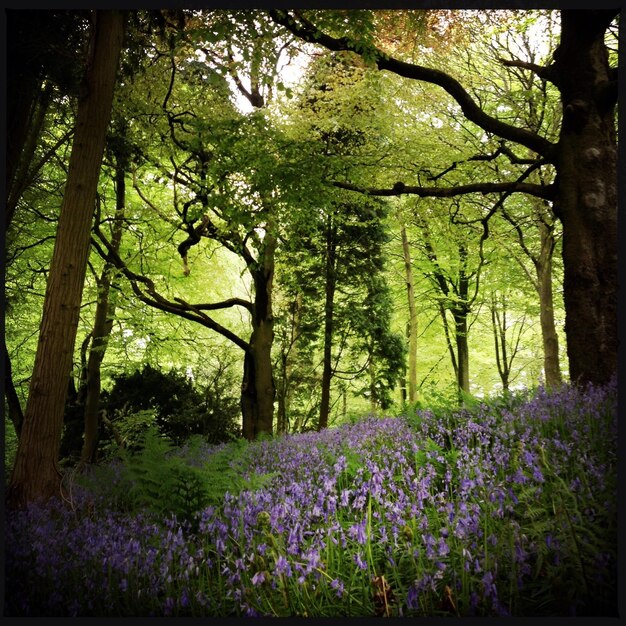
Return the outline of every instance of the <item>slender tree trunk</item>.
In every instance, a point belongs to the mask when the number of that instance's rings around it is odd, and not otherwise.
[[[80,465],[94,462],[98,442],[99,422],[98,418],[101,389],[101,366],[104,358],[112,328],[115,314],[115,304],[110,297],[112,278],[116,271],[115,265],[107,261],[98,282],[98,293],[91,345],[86,368],[84,427],[84,439],[80,461]],[[120,247],[123,231],[123,222],[125,211],[125,199],[126,193],[125,178],[127,166],[126,159],[118,153],[116,161],[116,211],[111,242],[113,248],[117,253]]]
[[[277,386],[277,408],[276,431],[278,434],[287,432],[287,399],[289,384],[287,377],[288,359],[287,353],[281,353],[281,376],[279,384]]]
[[[458,366],[456,352],[451,340],[448,322],[446,315],[446,309],[443,304],[439,304],[439,311],[443,326],[446,343],[451,360],[452,365],[456,381],[458,382]]]
[[[5,343],[4,348],[4,371],[5,397],[7,404],[9,418],[13,424],[17,436],[20,437],[23,420],[23,412],[19,398],[13,381],[11,363],[9,354]]]
[[[401,225],[401,233],[407,292],[407,296],[409,315],[407,330],[408,338],[408,401],[412,404],[416,402],[417,380],[417,316],[415,298],[415,291],[410,249],[405,225]]]
[[[28,121],[28,130],[26,135],[23,139],[24,143],[18,159],[17,164],[10,166],[15,168],[10,185],[7,189],[7,201],[5,217],[5,221],[7,228],[11,222],[19,199],[27,187],[31,178],[29,172],[48,109],[52,93],[52,83],[47,83],[39,94],[32,108]]]
[[[325,282],[324,334],[323,357],[323,366],[321,388],[320,415],[317,429],[320,431],[327,427],[330,408],[330,390],[332,375],[332,348],[334,313],[334,300],[336,285],[336,229],[331,215],[327,217],[326,234]]]
[[[494,337],[496,361],[498,371],[503,387],[504,392],[509,390],[509,378],[510,370],[507,352],[506,331],[506,303],[504,297],[502,299],[502,319],[498,312],[498,302],[495,294],[492,294],[491,309],[492,326]]]
[[[370,409],[373,414],[375,414],[377,410],[378,406],[377,398],[376,381],[376,371],[374,361],[372,356],[370,354],[370,362],[368,370],[370,378]]]
[[[553,231],[544,224],[541,224],[541,251],[536,264],[537,286],[540,305],[540,323],[542,335],[544,362],[544,374],[546,388],[558,388],[562,382],[559,354],[559,342],[555,324],[552,281],[552,256],[554,248],[554,240]]]
[[[455,326],[456,353],[457,369],[457,383],[460,391],[469,394],[470,390],[469,375],[469,356],[468,335],[467,314],[464,312],[459,312],[453,311]]]
[[[561,95],[563,119],[558,146],[555,212],[563,224],[564,297],[566,314],[565,327],[570,379],[576,383],[606,383],[617,373],[617,241],[617,152],[614,108],[616,100],[616,77],[612,75],[604,42],[604,33],[617,11],[585,11],[563,10],[561,19],[562,31],[560,44],[554,55],[554,73]]]
[[[298,292],[292,303],[291,308],[293,315],[291,319],[291,327],[289,341],[285,341],[283,347],[281,354],[281,382],[278,397],[277,433],[286,433],[289,429],[289,418],[292,396],[293,398],[292,379],[293,362],[298,358],[298,352],[296,346],[300,332],[302,312],[302,294]]]
[[[123,13],[116,11],[97,11],[95,30],[86,72],[84,89],[78,108],[76,127],[66,187],[62,204],[44,304],[40,333],[26,411],[7,498],[10,506],[21,506],[30,501],[57,495],[60,490],[60,475],[58,457],[68,379],[71,371],[73,351],[89,249],[91,225],[107,127],[109,123],[119,57],[122,45],[124,22]]]

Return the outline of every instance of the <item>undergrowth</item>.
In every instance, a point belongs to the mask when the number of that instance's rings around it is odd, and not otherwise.
[[[369,418],[339,428],[257,441],[209,446],[196,437],[179,448],[150,430],[138,449],[123,454],[113,463],[81,478],[72,510],[57,502],[10,514],[7,525],[7,615],[321,616],[426,616],[517,615],[521,616],[616,615],[617,501],[616,386],[605,389],[538,391],[531,398],[508,397],[496,403],[476,403],[457,410],[424,410],[398,418]]]

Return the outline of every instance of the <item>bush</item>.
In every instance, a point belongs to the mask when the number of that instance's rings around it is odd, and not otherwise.
[[[203,389],[194,386],[191,380],[183,374],[175,370],[165,373],[148,365],[141,370],[115,377],[112,389],[103,394],[102,401],[107,413],[114,418],[114,423],[125,419],[131,415],[150,410],[155,410],[155,424],[161,434],[171,438],[175,444],[179,445],[193,434],[199,434],[211,443],[227,442],[238,435],[238,426],[236,422],[239,410],[237,401],[224,394],[220,386],[221,380],[213,380],[209,386]]]

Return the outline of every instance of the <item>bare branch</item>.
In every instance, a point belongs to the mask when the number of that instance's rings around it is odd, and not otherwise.
[[[506,59],[498,57],[498,60],[501,64],[507,67],[512,67],[530,70],[543,79],[554,83],[554,69],[552,65],[548,66],[544,66],[529,62],[524,61],[517,59]]]

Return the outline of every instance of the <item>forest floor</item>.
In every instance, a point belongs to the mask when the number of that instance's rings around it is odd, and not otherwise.
[[[6,515],[5,615],[168,616],[360,616],[515,615],[524,616],[615,615],[617,610],[617,385],[580,391],[567,386],[550,393],[542,389],[462,409],[414,411],[398,417],[371,418],[317,433],[290,434],[255,442],[207,446],[197,438],[178,449],[151,433],[139,451],[94,469],[86,476],[66,476],[66,497]]]

